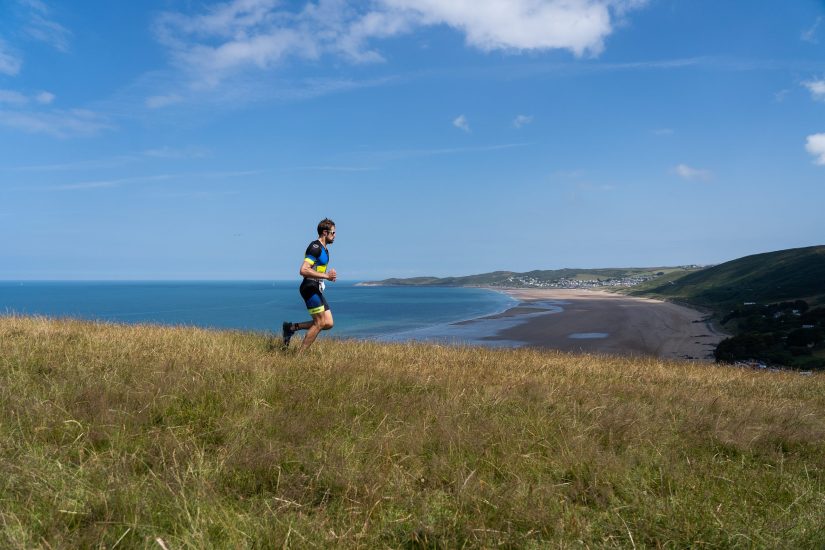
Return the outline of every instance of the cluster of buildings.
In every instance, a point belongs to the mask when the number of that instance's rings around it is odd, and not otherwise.
[[[659,273],[654,274],[636,275],[632,276],[602,279],[577,279],[563,278],[551,280],[544,280],[529,276],[512,276],[507,278],[503,285],[510,286],[545,288],[576,289],[589,289],[609,287],[631,287],[656,278],[664,273]]]

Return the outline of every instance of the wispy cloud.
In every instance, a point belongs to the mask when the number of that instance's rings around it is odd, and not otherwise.
[[[576,189],[583,191],[594,192],[607,192],[612,191],[616,189],[615,185],[609,184],[596,184],[588,182],[580,182],[576,184]]]
[[[11,107],[0,111],[0,125],[18,129],[28,133],[52,135],[59,138],[93,135],[110,125],[102,116],[89,110],[81,109],[59,110],[42,110],[43,106],[51,105],[56,98],[55,94],[44,90],[33,94],[10,90],[0,90],[0,105],[4,104]],[[62,52],[68,51],[72,33],[54,19],[50,6],[43,0],[9,0],[12,7],[9,11],[15,31],[14,37],[18,40],[33,40],[43,42]],[[0,38],[0,74],[16,76],[23,64],[23,58],[12,52],[8,45]]]
[[[462,130],[468,133],[472,131],[471,130],[467,118],[462,114],[455,118],[452,122],[453,126]]]
[[[76,183],[51,186],[45,188],[46,190],[61,191],[83,190],[118,187],[128,184],[153,182],[160,181],[165,181],[173,178],[173,176],[168,174],[160,174],[162,175],[131,177],[129,178],[121,178],[102,180],[85,181]]]
[[[17,55],[11,52],[8,45],[0,38],[0,74],[5,74],[11,76],[17,75],[22,65],[22,59]]]
[[[523,115],[521,114],[516,116],[512,122],[513,127],[518,129],[533,122],[533,115]]]
[[[22,94],[18,92],[11,90],[6,90],[0,89],[0,104],[15,105],[24,105],[29,102],[29,98]]]
[[[102,130],[112,128],[112,124],[100,114],[85,109],[74,109],[70,110],[54,110],[46,112],[32,111],[0,111],[0,124],[34,134],[45,134],[60,138],[65,138],[79,136],[89,136],[97,134]]]
[[[9,167],[3,169],[18,172],[40,172],[85,171],[115,168],[130,164],[145,162],[152,159],[198,159],[208,157],[210,153],[208,149],[194,146],[178,148],[172,148],[164,146],[139,152],[118,155],[107,158],[74,161],[63,163]]]
[[[86,160],[63,163],[36,165],[31,165],[8,168],[11,170],[21,172],[54,172],[84,170],[108,169],[125,165],[139,160],[139,156],[129,155],[121,155],[106,159]]]
[[[825,101],[825,79],[821,79],[819,80],[815,80],[803,82],[803,86],[807,88],[812,95],[813,99],[821,101]]]
[[[550,177],[554,179],[564,179],[577,180],[582,178],[586,176],[587,172],[582,169],[574,169],[572,170],[558,170],[551,173]]]
[[[260,75],[250,74],[237,75],[230,83],[224,83],[208,88],[193,86],[186,75],[182,76],[178,73],[170,72],[164,77],[157,73],[144,81],[135,84],[131,94],[143,94],[144,99],[138,99],[150,110],[159,110],[173,106],[185,106],[214,105],[231,109],[260,102],[276,101],[281,102],[304,101],[328,95],[399,83],[402,79],[396,76],[386,76],[360,79],[333,77],[273,78],[261,79]],[[130,103],[134,98],[126,97],[120,100]],[[159,94],[157,90],[166,90]]]
[[[151,197],[155,197],[163,199],[184,199],[207,200],[217,200],[232,196],[240,195],[241,191],[225,190],[215,191],[195,190],[195,191],[160,193],[154,193]],[[233,237],[241,237],[243,234],[233,234]]]
[[[301,166],[292,168],[288,170],[301,171],[319,171],[342,172],[365,172],[378,170],[376,167],[356,166],[332,165],[318,165],[314,166]]]
[[[195,173],[163,174],[99,180],[86,181],[74,183],[51,186],[41,189],[49,191],[71,191],[121,187],[127,185],[143,183],[147,183],[160,182],[179,179],[218,179],[244,177],[261,174],[260,170],[252,171],[220,171]]]
[[[22,31],[31,38],[48,44],[60,51],[67,52],[69,49],[70,40],[72,33],[56,21],[52,16],[52,10],[43,0],[18,0],[18,4],[25,8],[28,12],[22,27]]]
[[[0,104],[7,104],[17,106],[22,106],[28,104],[32,101],[46,105],[52,103],[56,96],[48,92],[43,91],[31,97],[17,91],[12,90],[0,89]]]
[[[815,162],[816,164],[825,166],[825,133],[820,133],[807,136],[806,145],[806,150],[815,157]]]
[[[355,152],[344,155],[345,156],[358,159],[366,159],[367,162],[379,163],[389,161],[435,156],[483,153],[488,152],[501,151],[528,146],[530,143],[509,143],[504,144],[470,147],[439,148],[423,149],[405,149],[374,151],[363,151]]]
[[[818,29],[821,24],[823,20],[823,16],[819,16],[811,27],[801,33],[801,40],[814,44],[818,44],[817,33]]]
[[[209,155],[209,151],[206,149],[198,147],[172,148],[168,147],[161,147],[159,148],[145,150],[142,154],[147,157],[166,159],[191,159],[204,158]]]
[[[691,181],[697,180],[702,181],[708,181],[712,176],[711,172],[705,169],[694,168],[685,164],[679,164],[672,169],[674,173],[683,179]]]
[[[165,107],[179,103],[183,101],[183,97],[181,95],[174,93],[163,95],[157,95],[149,97],[145,100],[145,105],[151,109],[155,109]]]

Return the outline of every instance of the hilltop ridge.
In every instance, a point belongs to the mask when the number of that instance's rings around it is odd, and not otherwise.
[[[674,361],[517,350],[324,340],[306,357],[274,351],[264,334],[0,316],[0,502],[0,546],[9,548],[54,547],[408,547],[413,548],[738,546],[815,548],[825,546],[825,376],[753,371]]]
[[[825,304],[825,245],[819,245],[750,255],[690,273],[686,273],[677,279],[658,284],[654,281],[640,288],[631,290],[630,294],[685,300],[691,303],[719,310],[747,302],[767,303],[801,299],[814,304]]]

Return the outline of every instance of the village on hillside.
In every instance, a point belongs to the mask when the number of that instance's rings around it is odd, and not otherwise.
[[[660,271],[655,273],[648,273],[622,277],[586,279],[567,278],[543,279],[528,275],[518,275],[510,276],[496,286],[542,288],[573,289],[590,289],[610,287],[631,287],[661,277],[665,273]],[[688,269],[693,266],[683,266]]]

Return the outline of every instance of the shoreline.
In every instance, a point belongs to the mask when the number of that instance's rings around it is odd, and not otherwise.
[[[647,298],[634,297],[598,290],[558,289],[514,289],[490,288],[515,298],[519,303],[503,312],[453,324],[468,327],[480,322],[511,321],[494,333],[480,338],[485,342],[493,345],[507,341],[527,346],[573,352],[641,356],[652,356],[667,359],[714,361],[713,351],[718,343],[727,336],[713,329],[707,313],[683,305]]]

